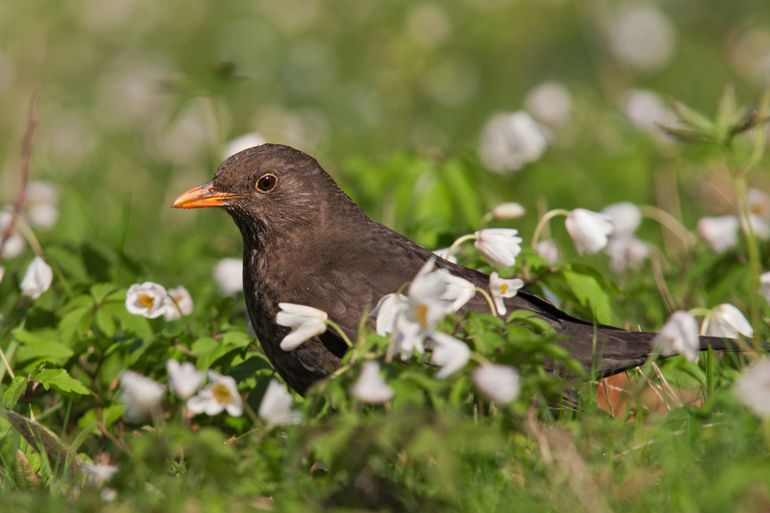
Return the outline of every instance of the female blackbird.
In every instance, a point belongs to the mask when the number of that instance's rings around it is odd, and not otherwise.
[[[394,292],[411,280],[433,254],[400,234],[370,219],[336,184],[312,157],[287,145],[265,144],[244,150],[228,158],[218,169],[212,180],[180,195],[172,205],[177,208],[223,207],[240,229],[244,245],[243,270],[245,299],[249,315],[263,349],[275,368],[292,388],[301,393],[336,369],[347,348],[331,330],[310,340],[293,351],[282,351],[278,345],[289,330],[275,323],[279,302],[307,305],[322,310],[350,336],[354,335],[363,312],[377,303],[383,295]],[[525,309],[537,313],[560,334],[560,342],[576,360],[602,377],[620,372],[643,363],[652,350],[654,333],[631,332],[606,326],[597,326],[566,314],[547,301],[522,289],[515,297],[506,299],[507,310]],[[490,278],[485,274],[438,258],[436,265],[486,289]],[[723,339],[701,337],[701,348],[728,349],[734,345]],[[486,310],[488,306],[484,299],[476,296],[463,309]]]

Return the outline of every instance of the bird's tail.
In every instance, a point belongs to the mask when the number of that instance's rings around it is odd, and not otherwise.
[[[597,341],[599,345],[592,362],[593,368],[601,378],[625,371],[643,364],[655,350],[655,337],[659,334],[651,332],[632,332],[621,330],[601,330]],[[699,351],[711,350],[723,352],[739,352],[746,349],[745,345],[734,339],[709,336],[700,336]],[[666,358],[674,354],[660,356]]]

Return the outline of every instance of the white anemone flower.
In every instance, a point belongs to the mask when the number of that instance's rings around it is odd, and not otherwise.
[[[519,289],[524,286],[524,282],[520,279],[516,278],[510,279],[504,279],[500,278],[497,272],[492,272],[489,281],[489,289],[495,304],[498,315],[505,315],[507,311],[505,304],[504,299],[515,297]]]
[[[469,361],[471,352],[467,344],[455,338],[443,333],[436,332],[431,337],[433,348],[431,359],[431,364],[442,367],[434,376],[439,379],[444,379],[455,373],[464,367]]]
[[[53,277],[53,272],[50,266],[40,257],[36,256],[29,265],[20,284],[20,288],[23,295],[34,300],[40,297],[51,285]]]
[[[214,278],[222,293],[227,296],[235,294],[243,290],[243,263],[242,259],[236,258],[224,258],[217,263],[214,270]]]
[[[166,299],[164,318],[169,321],[178,319],[184,316],[190,315],[193,311],[194,306],[191,295],[185,287],[180,285],[180,286],[174,288],[168,289]]]
[[[613,231],[612,223],[608,215],[591,211],[583,208],[579,208],[571,211],[567,217],[565,223],[566,228],[578,252],[582,254],[594,254],[607,246],[609,238]]]
[[[161,285],[150,281],[139,284],[133,284],[128,288],[125,305],[128,311],[132,314],[141,316],[152,319],[160,317],[166,313],[167,290]]]
[[[292,351],[310,339],[325,332],[327,328],[326,321],[328,317],[327,313],[312,307],[308,306],[289,303],[279,303],[280,310],[276,316],[276,323],[281,326],[287,327],[291,329],[290,333],[283,338],[280,344],[281,349],[285,351]]]
[[[10,237],[7,239],[2,251],[0,258],[11,259],[18,257],[24,252],[25,246],[25,241],[22,235],[15,229],[11,233]],[[5,233],[12,220],[12,214],[5,211],[0,211],[0,233]]]
[[[559,250],[555,241],[551,239],[546,239],[537,242],[535,249],[540,256],[549,264],[556,264],[560,258]]]
[[[238,392],[235,380],[229,376],[225,376],[210,370],[208,373],[209,381],[208,385],[196,395],[188,399],[186,404],[188,409],[195,414],[204,413],[210,416],[217,415],[225,410],[229,415],[236,417],[241,416],[243,412],[243,405],[241,397]]]
[[[298,424],[302,418],[301,413],[293,409],[293,399],[291,393],[286,390],[276,379],[271,380],[261,401],[258,412],[258,416],[267,423],[269,427],[280,425]]]
[[[225,145],[223,153],[223,159],[226,159],[235,154],[246,149],[256,146],[260,146],[266,142],[264,138],[259,134],[255,132],[250,132],[244,134],[229,141]]]
[[[457,258],[453,255],[449,255],[449,246],[444,248],[436,249],[432,253],[437,256],[452,263],[457,263]]]
[[[476,387],[482,394],[495,403],[506,404],[511,402],[518,398],[521,388],[519,375],[515,369],[506,365],[492,364],[486,364],[478,367],[474,370],[472,378]]]
[[[198,390],[205,380],[205,375],[201,372],[190,362],[179,362],[170,358],[166,363],[166,367],[169,377],[171,388],[180,399],[186,400]]]
[[[524,216],[527,210],[520,204],[516,202],[506,202],[497,205],[489,211],[489,215],[492,219],[499,220],[511,220],[520,218]]]
[[[728,338],[738,338],[738,334],[747,337],[753,337],[753,331],[752,327],[744,315],[735,306],[726,303],[718,306],[710,310],[704,320],[702,331],[704,335]]]
[[[697,230],[699,234],[713,251],[718,252],[724,252],[736,246],[738,242],[738,236],[739,222],[737,217],[730,215],[725,216],[707,217],[701,218],[697,224]]]
[[[700,347],[700,342],[697,323],[694,317],[690,314],[684,311],[675,311],[668,319],[661,330],[655,338],[653,342],[659,346],[662,355],[669,356],[676,354],[680,354],[692,362],[696,361]]]
[[[634,204],[630,202],[620,202],[609,205],[603,209],[602,213],[608,215],[613,225],[613,237],[628,236],[632,235],[640,225],[642,220],[642,215],[640,209]]]
[[[548,81],[540,84],[531,90],[527,95],[524,102],[526,108],[536,120],[550,127],[555,129],[564,125],[568,122],[570,115],[572,100],[569,90],[561,83],[553,81]]]
[[[642,4],[631,4],[623,7],[613,18],[607,28],[607,37],[609,49],[617,60],[630,67],[642,71],[655,71],[666,65],[670,60],[674,53],[676,42],[676,33],[667,16],[657,6]]]
[[[395,331],[398,316],[408,307],[408,301],[405,295],[398,293],[392,293],[386,295],[381,298],[372,313],[376,315],[376,321],[375,325],[376,331],[380,336],[385,336]]]
[[[528,163],[538,160],[546,150],[548,144],[547,131],[524,110],[510,113],[498,113],[492,116],[484,125],[479,144],[479,152],[482,162],[492,171],[503,174],[519,170]]]
[[[493,228],[478,230],[475,234],[477,239],[474,244],[476,248],[484,259],[493,266],[502,268],[506,268],[514,265],[516,258],[521,251],[522,238],[517,235],[519,231],[515,229]]]
[[[450,312],[455,312],[459,310],[471,299],[475,296],[476,290],[475,284],[463,278],[454,275],[450,272],[444,269],[433,271],[437,273],[444,279],[446,287],[444,291],[441,295],[441,299],[450,303],[449,308]]]
[[[81,469],[89,476],[89,480],[95,487],[100,487],[111,479],[119,470],[117,466],[106,464],[94,464],[85,462],[81,462]]]
[[[659,125],[672,126],[677,123],[677,117],[666,105],[661,97],[656,93],[652,91],[643,89],[633,89],[626,92],[622,98],[622,110],[633,126],[651,135],[658,137],[663,138],[664,134]]]
[[[52,184],[48,182],[38,181],[32,181],[27,184],[25,191],[24,211],[32,224],[38,227],[45,229],[51,228],[56,222],[59,216],[58,204],[59,198],[59,194],[57,188]]]
[[[760,277],[760,283],[759,292],[770,304],[770,272],[765,272]]]
[[[759,417],[766,419],[770,419],[770,358],[762,357],[743,370],[741,375],[736,382],[734,390],[736,397],[740,402],[748,407]]]
[[[119,378],[120,384],[119,400],[126,406],[124,417],[131,422],[138,422],[150,417],[155,417],[159,414],[162,401],[166,390],[164,386],[151,379],[132,371],[124,371]]]
[[[378,362],[370,361],[364,364],[360,375],[354,384],[352,385],[351,392],[354,398],[361,402],[372,404],[379,404],[384,403],[390,400],[394,393],[391,387],[389,387],[380,373],[380,367]]]
[[[650,247],[648,243],[640,240],[633,236],[624,236],[620,237],[612,237],[609,242],[607,248],[607,253],[610,258],[610,266],[616,272],[623,272],[629,269],[637,268],[650,256]]]

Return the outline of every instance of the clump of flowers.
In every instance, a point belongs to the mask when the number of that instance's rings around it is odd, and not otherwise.
[[[191,296],[185,287],[180,286],[167,290],[160,284],[150,281],[139,284],[131,285],[127,291],[125,304],[126,308],[130,313],[152,319],[158,318],[162,316],[167,320],[175,320],[192,313],[194,306]]]

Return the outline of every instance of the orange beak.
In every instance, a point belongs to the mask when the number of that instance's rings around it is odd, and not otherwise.
[[[182,208],[186,209],[195,208],[218,207],[229,205],[229,200],[239,197],[235,194],[215,191],[211,183],[205,183],[188,190],[176,198],[172,205],[173,208]]]

